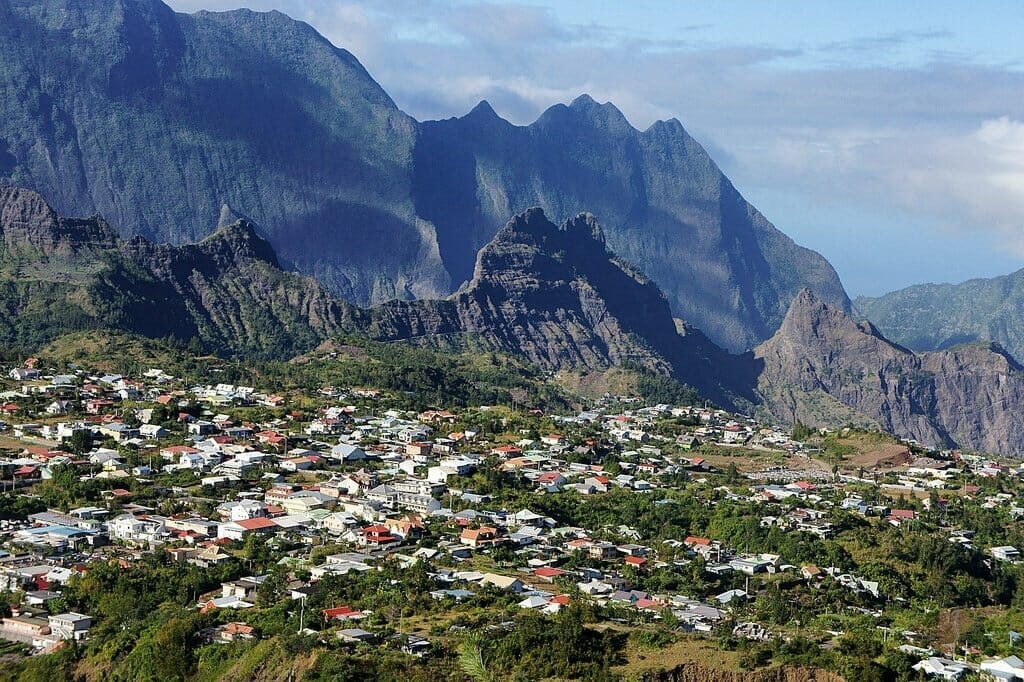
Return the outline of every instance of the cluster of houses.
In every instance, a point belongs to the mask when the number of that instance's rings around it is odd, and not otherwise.
[[[47,603],[59,597],[62,585],[88,569],[87,562],[67,557],[133,557],[161,546],[175,560],[210,569],[231,560],[252,536],[312,549],[327,542],[347,544],[351,550],[308,565],[310,579],[289,584],[291,599],[306,600],[324,576],[375,570],[385,562],[426,563],[435,588],[430,595],[442,602],[461,602],[487,589],[514,595],[519,607],[552,614],[567,605],[571,591],[618,612],[652,619],[670,617],[683,629],[705,633],[735,616],[751,598],[750,577],[781,573],[815,586],[829,579],[857,594],[884,600],[878,583],[831,567],[792,564],[779,554],[746,552],[714,538],[690,536],[647,547],[632,528],[573,528],[526,508],[509,512],[475,489],[473,475],[488,466],[544,495],[601,495],[618,488],[649,496],[682,480],[704,480],[715,468],[702,456],[701,444],[755,447],[796,454],[804,447],[782,431],[718,409],[661,405],[642,408],[620,397],[599,401],[591,410],[546,418],[552,430],[493,441],[448,410],[378,410],[379,391],[326,387],[313,397],[319,406],[310,414],[290,410],[288,397],[250,387],[220,384],[187,387],[159,368],[135,376],[44,373],[30,362],[9,372],[12,388],[0,394],[10,432],[25,446],[0,461],[0,477],[15,493],[54,476],[58,466],[70,466],[81,479],[101,482],[103,497],[93,505],[32,513],[25,522],[0,522],[0,584],[25,596],[0,628],[0,636],[46,651],[62,640],[86,638],[93,619],[87,614],[48,612]],[[895,527],[916,523],[916,510],[867,503],[856,493],[834,501],[842,485],[869,480],[814,471],[773,472],[745,480],[742,494],[724,486],[718,491],[725,499],[742,499],[764,509],[761,526],[829,538],[836,535],[833,509],[884,519]],[[238,619],[202,634],[205,642],[229,642],[259,636],[244,618],[266,576],[247,575],[198,600],[197,609],[239,609]],[[979,476],[1010,471],[998,463],[963,455],[957,468],[950,459],[910,458],[900,470],[897,485],[914,491],[953,486],[966,466]],[[713,579],[733,575],[735,587],[716,594],[649,593],[635,588],[638,573],[695,562]],[[377,636],[356,626],[368,615],[342,603],[313,614],[345,641],[375,643]],[[501,550],[514,558],[491,571],[473,570],[474,555]],[[193,511],[165,513],[142,491],[159,489]],[[956,663],[928,656],[919,663],[922,674],[948,678]],[[757,623],[739,622],[735,635],[760,640],[773,635]],[[401,647],[416,656],[430,647],[426,639],[406,632]],[[1021,561],[1016,547],[987,548],[995,561]],[[254,406],[273,416],[257,423],[231,416]],[[983,501],[1019,513],[1012,497],[995,494]],[[974,536],[969,529],[954,529],[949,541],[969,544]],[[688,425],[669,435],[658,426],[667,420]],[[613,452],[615,471],[598,463]],[[93,444],[76,451],[65,446],[84,440]],[[213,501],[199,514],[193,500]]]

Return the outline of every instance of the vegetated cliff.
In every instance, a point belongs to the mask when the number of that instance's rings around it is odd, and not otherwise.
[[[538,205],[560,220],[589,209],[602,217],[610,245],[660,284],[675,315],[705,330],[714,341],[734,350],[746,349],[774,332],[795,292],[805,286],[841,308],[849,303],[834,270],[820,255],[796,245],[747,202],[678,121],[659,122],[642,132],[633,128],[616,108],[582,96],[569,106],[555,105],[529,127],[512,126],[483,104],[464,118],[420,124],[402,112],[349,52],[335,47],[309,26],[277,12],[176,13],[158,0],[3,0],[0,11],[0,179],[41,191],[63,214],[104,214],[123,236],[140,235],[153,241],[194,242],[212,231],[225,205],[260,224],[281,259],[353,303],[368,305],[394,298],[439,298],[452,292],[471,276],[476,254],[509,216]]]
[[[1007,275],[988,279],[975,279],[957,284],[927,284],[911,286],[876,298],[860,297],[855,302],[857,311],[871,320],[890,338],[916,351],[940,350],[954,345],[976,341],[993,341],[1004,347],[1015,357],[1024,357],[1024,269]]]
[[[178,247],[152,244],[139,237],[123,242],[101,218],[69,219],[58,216],[37,193],[26,190],[0,187],[0,313],[0,342],[34,348],[64,333],[86,329],[118,328],[152,337],[172,336],[185,341],[195,337],[209,348],[232,354],[277,358],[305,350],[338,329],[352,314],[351,307],[313,280],[282,271],[270,245],[257,235],[251,223],[240,221],[223,228],[197,244]]]
[[[758,392],[768,410],[781,419],[831,427],[855,414],[892,433],[935,446],[953,446],[1011,455],[1024,455],[1024,369],[997,344],[971,344],[919,355],[887,340],[871,323],[857,321],[814,297],[808,290],[798,294],[777,334],[753,351],[754,362],[759,366]]]

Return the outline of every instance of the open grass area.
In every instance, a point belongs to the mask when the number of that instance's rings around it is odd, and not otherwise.
[[[695,637],[682,637],[680,640],[661,649],[653,649],[640,646],[633,642],[629,643],[624,652],[628,662],[612,670],[628,679],[637,679],[645,672],[663,669],[671,669],[683,664],[697,664],[718,670],[740,671],[738,652],[720,650],[714,641]]]

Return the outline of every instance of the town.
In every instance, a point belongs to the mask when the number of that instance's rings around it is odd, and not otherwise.
[[[414,410],[406,394],[372,386],[321,385],[313,391],[274,377],[264,386],[219,382],[218,372],[188,381],[156,366],[129,376],[31,358],[5,368],[0,403],[0,589],[3,593],[0,653],[26,667],[52,656],[103,657],[103,648],[137,656],[123,633],[153,638],[154,662],[177,675],[206,666],[237,664],[269,638],[299,637],[296,652],[325,647],[339,656],[379,656],[430,680],[457,669],[467,650],[500,676],[516,665],[474,632],[499,642],[575,618],[603,642],[572,662],[549,662],[551,676],[636,676],[646,668],[712,660],[741,670],[782,663],[834,668],[848,679],[1024,679],[1024,662],[1017,655],[1024,615],[1015,595],[1024,564],[1024,467],[978,454],[934,451],[860,428],[826,431],[769,424],[703,404],[654,404],[637,396],[609,394],[553,412],[529,405],[443,405]],[[523,640],[504,650],[530,657]]]

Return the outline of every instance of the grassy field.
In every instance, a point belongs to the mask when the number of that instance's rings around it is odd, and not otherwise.
[[[740,671],[738,652],[720,650],[713,641],[694,637],[684,637],[678,641],[662,649],[652,649],[639,646],[632,642],[626,648],[626,663],[612,670],[628,679],[638,679],[644,672],[655,671],[662,669],[671,669],[683,664],[697,664],[718,670]]]

